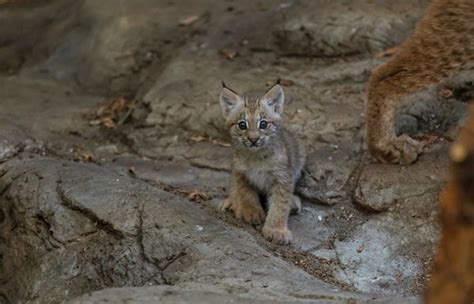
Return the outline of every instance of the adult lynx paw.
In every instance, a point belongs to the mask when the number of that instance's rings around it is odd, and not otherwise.
[[[262,234],[265,238],[266,239],[274,243],[279,244],[286,245],[291,243],[292,239],[292,235],[291,231],[287,228],[280,229],[272,228],[265,226],[264,226],[262,230]]]
[[[251,224],[256,225],[262,224],[265,220],[265,213],[262,207],[260,206],[247,203],[237,202],[231,201],[229,198],[220,204],[219,209],[223,211],[226,210],[232,210],[236,218],[242,219],[246,222]]]
[[[418,141],[405,134],[395,138],[390,142],[383,144],[379,143],[371,147],[370,151],[372,155],[376,158],[381,162],[386,163],[391,163],[410,164],[416,161],[418,157],[426,143],[421,141]]]

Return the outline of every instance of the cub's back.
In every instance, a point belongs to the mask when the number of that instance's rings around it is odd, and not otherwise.
[[[294,181],[295,183],[301,175],[301,171],[304,165],[305,157],[305,151],[304,147],[299,140],[296,135],[286,129],[283,132],[283,140],[288,154],[290,167],[293,169]]]

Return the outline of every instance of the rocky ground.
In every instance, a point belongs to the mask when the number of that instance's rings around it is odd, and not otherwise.
[[[461,92],[444,95],[430,105],[419,104],[399,114],[398,131],[435,134],[441,137],[413,166],[380,165],[370,158],[364,146],[364,107],[366,83],[370,70],[388,59],[374,55],[401,42],[410,33],[428,1],[325,1],[269,0],[265,1],[73,0],[0,1],[0,303],[70,303],[140,302],[244,303],[252,299],[257,303],[417,303],[426,281],[438,235],[438,194],[446,180],[448,163],[447,148],[466,107]],[[231,151],[217,102],[221,79],[237,91],[266,88],[280,77],[287,95],[286,119],[288,127],[300,135],[308,151],[307,164],[297,190],[304,199],[302,213],[291,217],[289,224],[295,238],[293,246],[276,246],[262,239],[257,228],[245,224],[215,208],[227,193]]]

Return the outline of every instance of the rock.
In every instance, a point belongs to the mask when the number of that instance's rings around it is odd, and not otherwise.
[[[44,78],[48,77],[68,83],[74,82],[88,91],[104,94],[133,95],[148,78],[146,71],[163,62],[164,53],[175,48],[183,43],[183,38],[190,29],[180,29],[178,23],[172,18],[178,14],[205,13],[197,2],[184,7],[167,3],[159,3],[149,0],[138,0],[132,5],[126,1],[118,4],[114,1],[85,1],[45,1],[35,6],[29,3],[22,5],[13,5],[1,13],[2,22],[10,25],[13,19],[23,30],[10,31],[4,25],[7,44],[0,52],[1,57],[0,70],[13,71],[24,65],[22,73]]]
[[[287,19],[275,34],[276,40],[282,53],[289,55],[304,56],[329,57],[365,53],[373,53],[400,43],[408,36],[425,7],[428,1],[424,1],[415,6],[409,1],[399,1],[395,3],[384,1],[375,3],[362,1],[336,2],[307,2],[304,7],[298,6],[286,12]]]
[[[120,288],[108,289],[80,297],[75,299],[70,302],[72,304],[95,304],[107,302],[118,303],[124,301],[131,303],[149,304],[154,303],[194,303],[198,304],[241,303],[246,303],[250,302],[260,304],[268,303],[285,304],[312,303],[323,301],[326,303],[345,303],[337,298],[329,297],[313,297],[309,298],[297,297],[291,298],[287,296],[277,293],[270,295],[262,294],[259,289],[241,290],[235,290],[231,288],[219,288],[202,284],[187,284],[183,286],[160,286],[133,288]],[[367,300],[363,303],[374,303],[396,304],[398,299],[387,298],[378,300]],[[404,299],[404,303],[411,304],[419,303],[419,299],[414,297]]]
[[[143,80],[142,70],[157,60],[159,51],[159,41],[162,37],[161,29],[158,21],[160,12],[150,5],[150,1],[142,0],[131,6],[124,2],[119,5],[112,1],[103,1],[99,3],[94,1],[85,1],[76,4],[67,10],[63,10],[61,17],[71,19],[69,20],[61,19],[55,23],[46,35],[45,40],[51,40],[51,34],[59,29],[65,23],[69,23],[67,30],[62,30],[62,39],[51,48],[49,57],[44,61],[33,67],[33,73],[47,74],[56,79],[64,81],[77,80],[81,86],[91,91],[106,93],[124,94],[138,88],[139,81]]]
[[[451,133],[457,134],[461,122],[465,120],[468,112],[467,105],[462,99],[451,98],[447,99],[441,96],[437,89],[433,88],[427,92],[423,92],[410,97],[410,101],[397,113],[395,123],[395,132],[398,134],[406,133],[412,135],[423,133],[442,135],[442,134]],[[458,91],[469,91],[469,84],[459,86]]]
[[[312,204],[310,205],[304,205],[300,214],[294,216],[290,216],[289,225],[290,229],[292,229],[294,239],[292,243],[294,247],[303,252],[308,252],[317,257],[325,260],[329,260],[323,249],[319,249],[329,242],[337,233],[337,229],[332,221],[332,211],[326,206]],[[328,276],[333,270],[327,270]]]
[[[276,295],[272,297],[259,294],[254,290],[246,293],[235,290],[222,288],[222,289],[202,284],[193,284],[190,286],[159,286],[135,288],[120,288],[108,289],[75,299],[70,302],[72,304],[89,304],[107,302],[118,303],[127,299],[131,303],[141,303],[145,304],[160,303],[193,303],[201,304],[239,303],[248,303],[250,300],[253,303],[304,303],[308,301],[298,299],[288,300],[279,299]]]
[[[429,254],[435,246],[433,239],[438,232],[430,224],[423,228],[418,225],[424,225],[417,220],[408,221],[401,226],[398,218],[394,216],[385,216],[371,220],[358,227],[348,238],[334,243],[335,251],[340,267],[336,277],[345,282],[355,285],[358,290],[369,293],[382,289],[385,295],[406,294],[408,290],[424,285],[424,282],[420,279],[424,269],[424,261],[413,259],[413,255],[420,254],[422,250]],[[408,236],[416,230],[416,236],[412,238]],[[419,247],[418,252],[413,247]],[[433,222],[437,217],[432,217]]]
[[[201,168],[191,165],[187,162],[174,163],[167,161],[153,161],[151,166],[150,161],[137,158],[131,155],[123,155],[116,158],[110,166],[111,169],[117,169],[117,167],[122,167],[121,172],[128,173],[129,169],[133,168],[137,178],[158,184],[163,184],[175,188],[191,190],[205,187],[204,191],[220,189],[227,187],[230,177],[229,172],[212,169]]]
[[[306,165],[302,179],[298,183],[296,191],[303,197],[311,201],[328,205],[332,205],[348,199],[351,194],[351,190],[348,184],[352,176],[359,164],[356,154],[351,151],[336,145],[327,145],[307,157]]]
[[[2,77],[0,83],[0,125],[3,130],[0,134],[0,139],[5,139],[14,144],[24,144],[28,141],[40,145],[40,141],[52,141],[56,147],[61,146],[68,142],[78,141],[71,136],[65,140],[65,135],[74,131],[79,131],[84,127],[88,125],[88,121],[83,117],[84,111],[96,106],[103,98],[82,93],[75,93],[74,88],[48,79],[33,78],[21,76]]]
[[[399,166],[376,164],[367,165],[363,169],[354,194],[355,202],[364,208],[377,212],[384,211],[401,203],[408,198],[419,197],[426,195],[436,196],[446,179],[446,175],[445,168],[447,167],[446,152],[446,148],[421,157],[418,162],[411,166]]]
[[[29,160],[17,160],[6,162],[2,167],[3,174],[1,180],[4,185],[1,208],[4,218],[1,225],[1,233],[6,245],[2,247],[3,264],[2,281],[8,282],[0,286],[0,294],[6,295],[9,302],[34,300],[40,303],[54,303],[87,292],[109,287],[153,284],[197,282],[221,286],[232,286],[237,289],[267,285],[260,292],[265,295],[270,295],[275,291],[300,297],[331,297],[341,300],[355,295],[341,292],[270,254],[264,249],[255,243],[251,235],[234,227],[227,226],[189,201],[94,165],[33,158]],[[248,269],[257,270],[263,274],[247,282]],[[194,230],[196,225],[204,227],[201,231]],[[230,256],[226,254],[229,249],[234,253]]]
[[[183,52],[174,59],[163,72],[164,78],[157,79],[156,83],[144,96],[144,101],[150,104],[151,112],[147,119],[148,124],[166,127],[182,128],[213,137],[224,138],[229,137],[224,129],[225,124],[219,107],[217,98],[221,87],[221,79],[232,79],[233,85],[237,87],[239,77],[243,77],[243,71],[237,75],[231,75],[230,69],[231,63],[220,63],[205,57],[195,52],[195,56],[200,56],[199,61],[189,57],[187,52]],[[247,79],[252,76],[252,72],[247,71]]]
[[[140,247],[136,239],[138,232],[137,198],[133,199],[133,192],[145,191],[139,187],[133,187],[133,183],[121,181],[122,176],[104,174],[103,170],[95,166],[42,159],[25,161],[8,161],[1,167],[4,172],[2,183],[6,186],[1,201],[1,210],[8,216],[1,226],[2,237],[5,241],[1,249],[3,258],[2,281],[8,282],[0,287],[0,293],[7,296],[9,302],[25,301],[33,299],[40,303],[54,303],[83,293],[85,289],[91,290],[107,286],[139,285],[150,282],[163,283],[159,276],[160,270],[151,263],[146,262],[140,254]],[[109,194],[114,195],[103,201],[105,191],[109,191],[111,187],[115,190]],[[89,188],[86,192],[80,186]],[[126,185],[134,189],[129,191]]]
[[[20,147],[9,143],[9,142],[5,140],[4,139],[2,143],[0,143],[0,163],[5,161],[12,157],[20,151]]]
[[[31,56],[32,50],[37,48],[38,41],[51,27],[51,22],[54,18],[68,7],[74,7],[74,1],[67,0],[65,1],[42,1],[33,6],[27,4],[29,3],[14,3],[7,5],[0,3],[0,34],[2,41],[0,48],[0,73],[5,74],[14,74],[28,61],[38,60],[42,57],[37,54]],[[40,48],[40,51],[46,52],[48,48]],[[13,24],[17,26],[10,26]]]
[[[96,151],[98,155],[108,156],[112,155],[119,154],[119,150],[118,146],[114,144],[109,144],[111,145],[104,145],[97,147]]]
[[[303,76],[309,78],[317,84],[350,83],[363,83],[367,81],[371,71],[373,69],[378,65],[382,63],[382,61],[376,59],[371,58],[355,62],[346,62],[336,63],[332,65],[313,70],[308,72]]]

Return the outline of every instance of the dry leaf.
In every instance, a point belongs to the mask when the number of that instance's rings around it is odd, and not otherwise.
[[[230,147],[231,145],[230,143],[220,139],[212,138],[202,135],[194,135],[190,137],[190,141],[198,143],[201,142],[209,142],[213,144],[225,147]]]
[[[198,15],[192,15],[180,20],[179,23],[180,26],[187,26],[191,25],[200,19],[200,16]]]
[[[119,97],[114,99],[106,104],[100,106],[94,110],[89,113],[89,125],[100,125],[110,129],[116,128],[117,126],[122,124],[126,121],[138,104],[138,102],[134,100],[130,100],[123,97]]]
[[[450,89],[444,88],[446,89],[443,89],[438,93],[440,97],[447,98],[451,98],[454,94],[452,90]]]
[[[198,202],[205,201],[209,200],[209,196],[206,193],[198,191],[199,190],[194,190],[188,194],[188,198],[192,201]]]
[[[128,173],[130,176],[135,177],[136,175],[136,171],[134,167],[133,166],[128,168]]]
[[[200,135],[194,135],[192,136],[191,136],[190,140],[194,142],[202,142],[207,140],[208,139],[204,136]]]
[[[84,153],[80,155],[79,155],[78,159],[81,161],[94,161],[95,159],[93,155],[89,153]]]
[[[380,59],[382,59],[386,57],[390,57],[394,55],[398,50],[398,47],[393,47],[384,50],[380,52],[375,55],[375,58]]]
[[[101,123],[101,120],[97,119],[89,121],[89,125],[93,126],[98,125],[102,124]]]
[[[219,54],[220,54],[225,58],[229,60],[233,60],[237,55],[238,57],[238,52],[233,50],[227,49],[221,49],[220,51],[219,49]]]
[[[67,132],[71,135],[76,136],[81,136],[81,132],[76,130],[70,130]]]
[[[228,142],[218,139],[211,139],[211,143],[224,147],[231,147],[231,144]]]
[[[103,126],[110,129],[116,128],[116,124],[111,117],[106,117],[100,120],[100,121]]]

